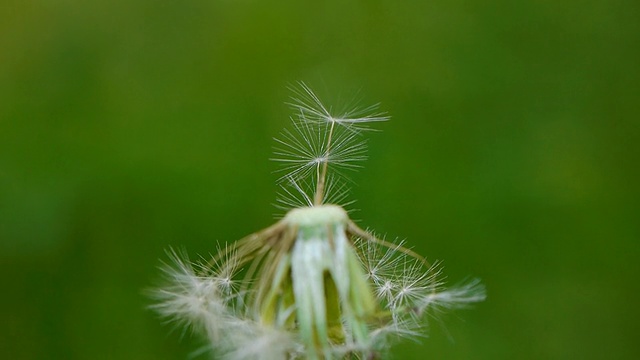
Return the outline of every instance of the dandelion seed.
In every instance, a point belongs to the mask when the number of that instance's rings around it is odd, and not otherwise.
[[[360,138],[370,123],[388,120],[374,107],[334,114],[307,85],[301,83],[294,90],[291,105],[297,113],[291,130],[285,130],[277,141],[274,159],[283,164],[278,203],[288,213],[272,226],[218,249],[212,259],[191,263],[184,252],[167,251],[172,264],[162,266],[166,284],[152,291],[156,303],[151,307],[169,321],[181,327],[202,333],[209,339],[211,349],[224,359],[232,360],[345,359],[377,359],[399,338],[417,338],[423,334],[427,315],[484,301],[484,286],[476,279],[449,289],[444,288],[439,264],[430,264],[421,256],[406,247],[404,242],[391,243],[357,226],[339,203],[344,204],[348,190],[342,170],[356,168],[365,158],[365,142]]]
[[[377,112],[378,106],[377,104],[363,108],[353,107],[339,114],[332,113],[331,109],[326,107],[315,93],[305,83],[300,82],[297,87],[289,87],[294,94],[289,105],[298,111],[298,120],[302,123],[322,125],[331,124],[336,124],[343,127],[348,130],[354,132],[369,129],[369,124],[375,122],[386,121],[390,118],[382,112]]]

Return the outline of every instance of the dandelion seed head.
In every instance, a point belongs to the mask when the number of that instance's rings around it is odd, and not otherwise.
[[[287,213],[273,225],[228,245],[219,245],[212,256],[192,263],[184,251],[168,250],[169,262],[161,267],[165,283],[152,291],[153,309],[168,322],[204,335],[209,339],[209,348],[224,360],[273,360],[376,359],[381,357],[394,342],[403,339],[417,339],[425,335],[426,319],[446,310],[466,307],[485,299],[485,287],[476,279],[446,289],[440,264],[431,262],[407,247],[404,241],[388,241],[360,228],[350,219],[345,207],[349,191],[348,178],[344,171],[357,169],[366,157],[366,142],[361,137],[371,124],[389,119],[378,111],[377,105],[338,112],[326,106],[306,84],[298,83],[290,104],[297,114],[291,119],[292,127],[283,131],[276,141],[273,160],[282,163],[277,206]]]

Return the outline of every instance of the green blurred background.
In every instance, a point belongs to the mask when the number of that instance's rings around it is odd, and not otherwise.
[[[420,343],[404,343],[395,348],[395,359],[640,359],[639,239],[640,7],[638,1],[326,1],[92,1],[3,0],[0,11],[0,359],[186,359],[202,342],[165,326],[145,307],[150,303],[141,292],[158,278],[158,262],[167,246],[185,247],[193,256],[214,251],[216,241],[231,241],[273,223],[276,165],[269,160],[274,138],[288,122],[288,84],[304,80],[330,103],[340,103],[358,92],[363,104],[378,102],[393,118],[369,136],[370,159],[363,170],[353,174],[358,223],[392,237],[402,237],[430,259],[443,259],[449,282],[480,276],[488,288],[489,300],[468,311],[459,311],[431,324],[430,337]]]

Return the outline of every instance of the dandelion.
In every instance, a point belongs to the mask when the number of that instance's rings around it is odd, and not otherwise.
[[[206,335],[212,350],[223,359],[235,360],[342,359],[378,359],[397,339],[421,337],[424,333],[428,317],[444,310],[467,306],[485,299],[484,287],[477,279],[446,290],[443,284],[440,265],[430,263],[401,243],[389,242],[356,225],[339,203],[344,201],[347,191],[343,171],[359,167],[358,162],[365,159],[363,135],[371,123],[389,120],[376,106],[334,114],[307,85],[300,83],[294,90],[291,105],[296,112],[291,130],[285,130],[277,141],[274,159],[282,163],[280,207],[289,210],[284,217],[273,225],[223,247],[209,260],[190,262],[186,254],[172,250],[168,252],[171,261],[162,268],[167,283],[153,291],[155,302],[152,306],[160,315],[182,327]]]

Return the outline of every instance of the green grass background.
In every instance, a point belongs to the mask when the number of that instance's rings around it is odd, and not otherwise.
[[[146,307],[149,303],[141,291],[157,280],[159,260],[168,246],[185,247],[192,255],[213,252],[217,241],[232,241],[273,223],[276,165],[268,160],[276,136],[289,120],[287,85],[303,79],[331,104],[347,101],[357,92],[364,104],[380,102],[393,118],[369,136],[370,159],[363,170],[351,174],[358,223],[394,238],[399,237],[432,260],[443,260],[450,283],[472,276],[481,277],[489,290],[487,302],[431,323],[430,337],[419,343],[404,343],[394,348],[395,359],[640,359],[639,252],[640,8],[637,1],[313,1],[194,0],[167,2],[144,0],[87,1],[5,0],[0,6],[0,358],[9,359],[185,359],[201,342],[163,325]]]

